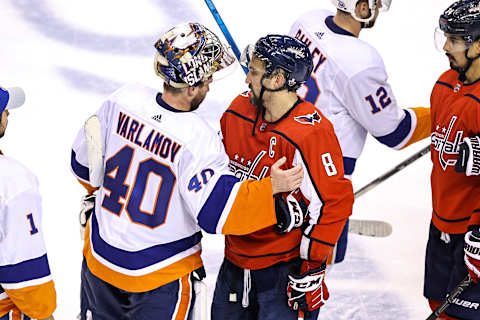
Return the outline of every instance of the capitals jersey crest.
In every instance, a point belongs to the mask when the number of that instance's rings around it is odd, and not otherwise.
[[[320,122],[322,118],[318,112],[316,111],[312,112],[314,113],[294,117],[294,120],[300,123],[305,124],[315,125],[315,123],[320,123]]]
[[[458,73],[452,69],[443,74],[435,84],[431,97],[431,158],[433,165],[431,176],[433,214],[432,215],[432,222],[441,232],[457,234],[466,232],[469,225],[475,225],[480,224],[480,210],[476,210],[480,205],[480,177],[476,176],[469,177],[455,171],[459,149],[459,145],[465,137],[477,136],[480,132],[480,88],[477,84],[458,85]]]

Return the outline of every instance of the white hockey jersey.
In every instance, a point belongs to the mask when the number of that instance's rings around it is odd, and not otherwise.
[[[228,171],[228,160],[219,136],[200,118],[193,112],[182,112],[169,106],[155,90],[135,84],[121,88],[107,99],[97,113],[101,123],[105,168],[104,181],[97,193],[95,211],[87,225],[84,255],[90,271],[100,278],[119,288],[132,292],[148,291],[177,279],[202,266],[200,255],[201,227],[210,233],[246,234],[272,225],[276,222],[270,179],[240,182]],[[71,164],[73,172],[83,184],[88,186],[89,176],[87,150],[83,127],[78,134],[73,146]]]
[[[45,318],[51,315],[56,307],[56,295],[51,275],[42,233],[42,217],[41,198],[38,188],[38,181],[34,174],[14,159],[4,156],[0,154],[0,317],[8,313],[20,311],[32,318]]]
[[[344,157],[345,174],[348,178],[354,171],[356,160],[361,154],[368,132],[383,144],[395,149],[399,149],[407,145],[429,136],[430,130],[430,112],[428,108],[421,108],[403,109],[399,107],[388,82],[388,78],[382,58],[372,46],[335,24],[333,20],[334,13],[324,10],[320,10],[307,13],[298,19],[291,27],[290,34],[308,45],[313,57],[314,67],[311,77],[298,92],[304,99],[314,104],[333,123]]]

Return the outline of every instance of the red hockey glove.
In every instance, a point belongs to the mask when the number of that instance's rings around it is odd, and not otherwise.
[[[467,232],[465,236],[465,243],[464,250],[465,254],[464,259],[466,265],[472,279],[476,283],[478,283],[480,276],[480,232],[477,228],[477,230]]]
[[[295,272],[290,272],[289,276],[289,280],[287,288],[288,306],[294,310],[313,311],[321,307],[329,297],[329,293],[326,285],[324,281],[325,273],[326,263],[321,263],[304,261],[301,266],[299,274]]]

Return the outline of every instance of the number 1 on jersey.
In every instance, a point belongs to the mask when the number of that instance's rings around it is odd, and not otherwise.
[[[33,235],[37,233],[38,233],[38,229],[36,228],[32,213],[31,213],[26,216],[29,221],[31,230],[30,229],[30,234]]]

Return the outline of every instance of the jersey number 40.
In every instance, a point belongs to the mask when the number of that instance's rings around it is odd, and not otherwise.
[[[138,164],[137,168],[130,168],[131,166],[134,153],[134,149],[126,145],[106,162],[105,173],[103,187],[111,193],[105,196],[102,203],[102,207],[111,212],[117,215],[121,214],[124,204],[120,203],[120,198],[126,199],[125,206],[127,213],[132,221],[150,228],[155,228],[163,224],[165,221],[171,197],[172,192],[176,182],[176,177],[170,167],[152,158],[146,159]],[[148,199],[144,199],[148,180],[151,173],[161,178],[161,182],[157,191],[156,197],[150,201],[155,201],[153,211],[149,212],[141,210],[142,202]],[[130,171],[136,172],[133,186],[126,185],[125,181]]]

